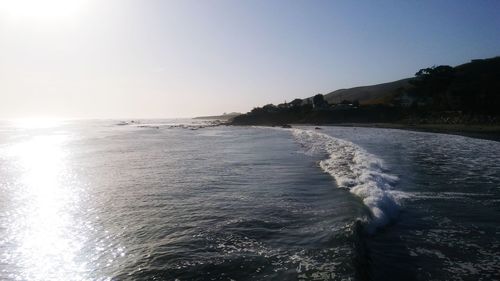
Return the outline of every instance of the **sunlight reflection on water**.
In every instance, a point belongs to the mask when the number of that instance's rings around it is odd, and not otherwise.
[[[8,148],[4,151],[18,179],[13,186],[13,206],[9,219],[9,230],[12,241],[7,241],[15,245],[14,250],[2,258],[3,262],[17,264],[23,276],[10,276],[17,279],[28,280],[84,280],[85,264],[78,262],[77,255],[82,246],[82,238],[76,230],[77,226],[72,218],[72,213],[77,209],[78,201],[78,193],[69,182],[71,181],[71,172],[66,162],[67,152],[63,146],[67,140],[67,135],[46,135],[33,137],[24,142],[19,143]]]

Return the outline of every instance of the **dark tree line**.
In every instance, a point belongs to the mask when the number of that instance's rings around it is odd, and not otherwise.
[[[291,102],[277,105],[269,104],[252,109],[249,113],[235,117],[232,124],[254,124],[277,125],[292,123],[328,123],[351,122],[381,122],[389,120],[394,121],[399,117],[399,113],[397,109],[381,105],[369,106],[360,106],[358,101],[351,101],[345,100],[337,104],[329,104],[324,98],[323,94],[317,94],[311,99],[295,99]]]
[[[408,91],[419,101],[428,105],[430,111],[447,111],[451,110],[460,111],[471,114],[500,115],[500,57],[491,59],[477,60],[454,68],[450,66],[443,65],[422,69],[415,74],[415,78],[409,82],[414,86]]]

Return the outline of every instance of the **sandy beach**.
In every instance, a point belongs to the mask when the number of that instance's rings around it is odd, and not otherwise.
[[[361,127],[384,128],[406,130],[415,131],[436,133],[456,135],[466,136],[469,137],[489,140],[500,141],[500,125],[467,125],[459,124],[455,125],[443,124],[418,124],[413,125],[393,123],[341,123],[339,124],[325,124],[322,126],[331,126],[354,127]]]
[[[416,124],[412,125],[408,124],[392,123],[338,123],[334,124],[306,124],[313,126],[330,126],[353,127],[362,127],[385,128],[406,130],[428,132],[450,134],[459,135],[476,138],[500,141],[500,125],[470,125],[458,124],[454,125],[446,124]],[[291,124],[293,126],[306,125],[304,124]]]

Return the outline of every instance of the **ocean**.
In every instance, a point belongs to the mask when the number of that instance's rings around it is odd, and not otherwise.
[[[264,127],[208,126],[203,121],[185,120],[142,120],[132,123],[121,123],[115,120],[88,120],[84,121],[18,122],[1,122],[0,127],[0,280],[500,280],[500,142],[450,135],[375,128],[301,126],[288,129]]]

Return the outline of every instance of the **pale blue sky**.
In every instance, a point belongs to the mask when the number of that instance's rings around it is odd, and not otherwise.
[[[255,106],[323,93],[342,88],[386,82],[411,76],[420,68],[441,64],[457,65],[473,59],[500,56],[500,1],[219,1],[87,0],[74,0],[70,6],[67,0],[45,0],[42,6],[35,0],[0,0],[0,118],[17,118],[56,117],[63,118],[184,117],[235,111],[245,112]]]

